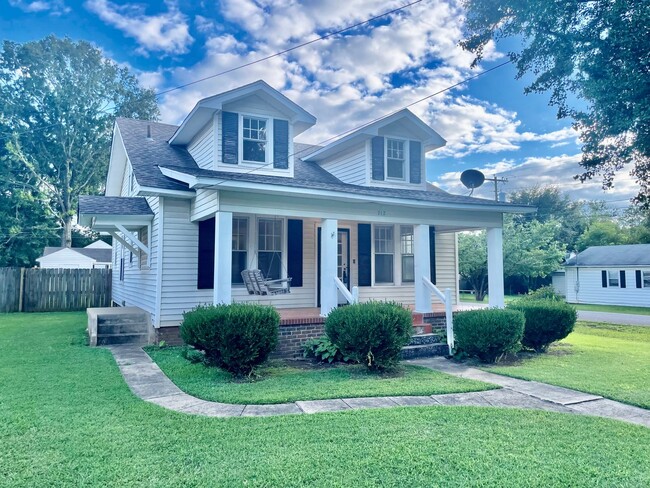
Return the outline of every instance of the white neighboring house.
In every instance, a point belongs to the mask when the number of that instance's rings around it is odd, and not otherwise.
[[[42,256],[36,259],[40,268],[60,268],[77,269],[112,268],[112,246],[100,240],[98,240],[83,248],[45,247],[44,251]]]
[[[650,307],[650,244],[637,244],[635,245],[598,246],[591,247],[580,253],[569,258],[565,264],[566,300],[571,303],[578,303]]]
[[[104,197],[86,196],[79,199],[79,223],[113,235],[113,299],[117,305],[138,307],[149,313],[155,328],[178,327],[184,312],[203,303],[253,302],[272,305],[279,309],[317,309],[323,317],[340,304],[357,300],[395,300],[424,313],[432,311],[432,282],[442,289],[451,288],[454,303],[457,299],[457,231],[487,228],[490,296],[490,306],[503,306],[503,277],[502,236],[503,214],[534,211],[530,207],[450,194],[426,183],[426,154],[445,145],[444,138],[407,109],[378,120],[322,147],[294,142],[294,138],[316,124],[316,118],[261,80],[199,101],[180,126],[121,118],[116,121]],[[292,278],[290,294],[255,295],[244,285],[241,271],[259,268],[268,278]]]

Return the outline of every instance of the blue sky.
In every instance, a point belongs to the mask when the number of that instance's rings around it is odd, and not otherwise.
[[[90,41],[103,50],[106,56],[130,68],[143,84],[159,91],[231,68],[390,10],[407,2],[384,0],[313,1],[271,0],[170,1],[149,3],[102,0],[0,0],[0,30],[2,38],[20,42],[38,39],[51,34]],[[516,48],[516,39],[491,47],[479,69],[469,69],[472,57],[457,46],[463,32],[463,10],[456,0],[427,0],[366,26],[242,70],[164,95],[160,100],[163,122],[179,123],[198,99],[262,78],[319,118],[316,127],[300,136],[300,142],[316,143],[405,105],[505,61],[503,53]],[[614,206],[626,206],[636,187],[626,172],[622,172],[613,191],[603,192],[598,180],[584,185],[571,178],[579,172],[580,146],[569,120],[558,121],[546,95],[523,95],[526,80],[515,80],[515,68],[509,65],[410,108],[449,141],[444,149],[431,153],[427,163],[428,179],[453,192],[466,193],[458,178],[463,169],[479,168],[489,176],[497,173],[510,179],[503,187],[506,192],[541,184],[556,184],[575,198],[604,199]],[[485,186],[477,194],[489,196],[492,188]]]

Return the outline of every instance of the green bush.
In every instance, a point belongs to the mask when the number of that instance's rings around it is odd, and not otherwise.
[[[184,314],[184,318],[180,329],[181,337],[185,343],[205,352],[206,359],[210,364],[214,364],[237,375],[250,374],[255,366],[264,362],[277,345],[280,316],[273,307],[250,304],[230,304],[232,305],[200,306]]]
[[[521,297],[520,300],[551,300],[555,301],[564,302],[565,300],[563,296],[557,294],[553,286],[543,286],[534,291],[530,291],[528,294]]]
[[[303,345],[303,356],[306,358],[310,358],[322,363],[345,362],[352,362],[351,358],[343,354],[335,344],[331,342],[327,336],[323,336],[323,337],[310,339]]]
[[[399,361],[402,348],[409,342],[413,332],[411,312],[405,309],[399,304],[388,302],[371,302],[362,304],[355,304],[333,310],[328,316],[325,324],[327,336],[340,350],[342,354],[349,357],[373,370],[382,370],[396,365]]]
[[[472,356],[478,357],[481,361],[495,363],[507,353],[515,353],[520,349],[524,328],[524,314],[515,310],[496,309],[469,310],[456,314],[454,318],[454,332],[456,351]]]
[[[545,352],[550,344],[566,337],[572,332],[577,318],[577,312],[575,308],[563,301],[548,300],[523,300],[510,304],[507,308],[522,312],[525,316],[525,328],[522,343],[525,347],[532,349],[538,352]]]

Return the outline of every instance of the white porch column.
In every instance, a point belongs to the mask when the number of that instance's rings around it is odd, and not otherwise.
[[[430,250],[429,225],[414,225],[414,269],[415,291],[415,312],[426,313],[432,311],[432,298],[431,291],[423,284],[423,276],[431,280],[430,271]]]
[[[487,242],[488,268],[489,306],[493,307],[504,308],[504,279],[503,256],[503,246],[502,227],[487,229]]]
[[[323,219],[321,226],[321,243],[320,292],[321,316],[327,316],[338,304],[338,290],[334,281],[337,275],[337,239],[338,225],[336,219]]]
[[[214,293],[213,304],[230,304],[232,301],[232,287],[231,283],[232,265],[232,212],[226,212],[220,211],[215,213],[215,252],[214,275]]]

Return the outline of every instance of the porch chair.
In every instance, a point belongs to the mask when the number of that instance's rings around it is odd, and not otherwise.
[[[262,273],[259,269],[249,269],[241,272],[242,278],[250,295],[269,295],[286,294],[290,293],[291,278],[271,280],[265,279]]]

